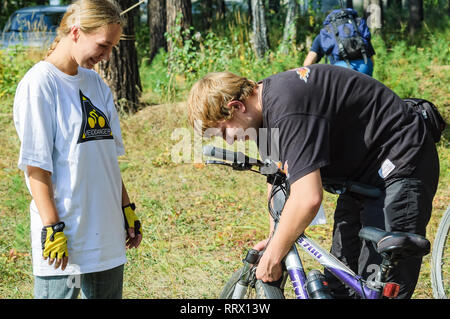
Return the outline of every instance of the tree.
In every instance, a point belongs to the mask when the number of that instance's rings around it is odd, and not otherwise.
[[[213,17],[213,0],[202,0],[201,3],[203,17],[202,21],[204,25],[203,24],[203,28],[204,30],[209,29],[212,23]]]
[[[199,19],[200,24],[202,30],[207,30],[211,27],[214,20],[217,19],[223,19],[226,13],[226,9],[225,0],[201,0],[203,1],[198,1],[200,10],[201,19]]]
[[[421,28],[422,23],[423,19],[423,1],[421,0],[410,0],[409,3],[409,30],[410,36],[414,36],[416,34],[417,30]]]
[[[298,11],[298,6],[296,0],[288,0],[287,5],[287,12],[286,16],[282,42],[281,47],[281,51],[285,54],[287,54],[289,49],[290,44],[295,43],[297,31],[296,22]]]
[[[114,48],[109,61],[99,62],[98,72],[108,84],[111,88],[116,106],[119,112],[133,113],[138,110],[140,97],[142,89],[139,73],[137,57],[137,51],[135,45],[134,22],[133,13],[135,11],[131,11],[126,14],[127,24],[124,28],[122,37],[117,48]],[[126,9],[135,4],[135,0],[122,0],[120,3],[122,9]]]
[[[216,0],[217,9],[217,13],[220,18],[224,18],[226,13],[226,9],[225,0]]]
[[[273,11],[271,12],[278,13],[280,10],[280,0],[269,0],[268,3],[268,7],[269,11]]]
[[[402,2],[404,1],[394,0],[386,0],[386,6],[387,8],[391,8],[396,11],[399,12],[402,10],[403,3]]]
[[[253,33],[252,38],[254,49],[258,58],[262,58],[265,54],[269,47],[267,35],[267,29],[265,19],[265,15],[264,8],[262,0],[251,0],[251,6],[253,26]]]
[[[166,28],[166,0],[148,0],[148,21],[150,33],[149,61],[150,63],[161,48],[167,49],[167,44],[165,36]]]
[[[166,30],[168,34],[173,34],[168,39],[167,43],[168,51],[171,51],[173,45],[172,40],[174,33],[177,29],[177,22],[181,28],[181,32],[185,30],[189,30],[192,24],[191,4],[191,0],[166,0],[167,25],[167,29]],[[181,20],[176,21],[178,17]]]

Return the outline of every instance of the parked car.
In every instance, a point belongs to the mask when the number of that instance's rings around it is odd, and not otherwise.
[[[50,46],[56,36],[56,31],[62,17],[69,6],[35,6],[20,9],[14,12],[8,20],[4,28],[0,38],[0,48],[3,49],[15,46],[32,47],[42,49],[44,49]]]

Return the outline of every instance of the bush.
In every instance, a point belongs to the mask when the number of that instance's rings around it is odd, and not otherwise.
[[[411,97],[418,97],[428,99],[436,104],[448,120],[449,112],[445,107],[448,102],[448,85],[450,78],[448,70],[448,57],[450,54],[448,43],[450,36],[450,31],[447,29],[443,31],[430,31],[426,24],[417,39],[416,44],[406,40],[400,40],[392,43],[390,48],[380,36],[373,37],[373,43],[376,53],[375,57],[374,76],[376,79],[382,82],[402,98]]]
[[[20,48],[16,48],[15,50],[4,51],[0,50],[0,99],[13,96],[14,95],[19,82],[28,70],[30,68],[39,60],[42,55],[42,52],[31,51],[25,51]]]
[[[193,83],[206,74],[210,72],[227,70],[254,80],[260,80],[269,75],[300,66],[307,52],[307,48],[292,47],[288,53],[284,54],[275,47],[270,50],[263,59],[258,59],[253,51],[247,34],[248,30],[247,26],[229,23],[228,27],[216,32],[210,30],[202,34],[191,29],[182,33],[178,30],[169,39],[176,44],[170,54],[162,52],[160,58],[155,60],[150,69],[156,68],[161,70],[157,79],[146,83],[149,90],[158,91],[167,101],[184,100],[187,92]],[[376,51],[374,73],[374,78],[385,84],[401,97],[419,97],[429,99],[439,106],[443,113],[449,113],[443,108],[448,102],[448,92],[445,91],[449,76],[448,67],[448,58],[450,51],[448,44],[450,33],[448,28],[442,29],[440,26],[448,24],[449,18],[441,22],[439,27],[429,27],[426,23],[416,38],[412,39],[394,34],[385,33],[381,36],[376,33],[373,37],[373,44]],[[164,67],[160,62],[164,60]]]

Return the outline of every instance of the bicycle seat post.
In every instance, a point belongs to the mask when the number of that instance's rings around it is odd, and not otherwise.
[[[389,273],[395,266],[396,262],[391,261],[387,254],[382,254],[383,260],[380,266],[379,276],[380,277],[376,280],[382,283],[385,281]]]

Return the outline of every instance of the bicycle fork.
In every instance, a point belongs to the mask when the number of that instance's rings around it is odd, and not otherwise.
[[[302,263],[300,259],[295,245],[293,245],[284,260],[286,268],[292,282],[297,299],[308,299],[308,294],[306,288],[306,278]],[[247,292],[249,286],[253,280],[254,273],[252,272],[253,264],[257,263],[262,252],[256,250],[250,249],[243,261],[244,265],[238,281],[235,286],[231,299],[241,299]]]
[[[252,265],[257,263],[261,254],[258,250],[250,249],[247,254],[243,261],[244,266],[243,267],[239,279],[240,280],[236,283],[234,291],[231,299],[240,299],[244,297],[247,292],[250,283],[252,279]]]

